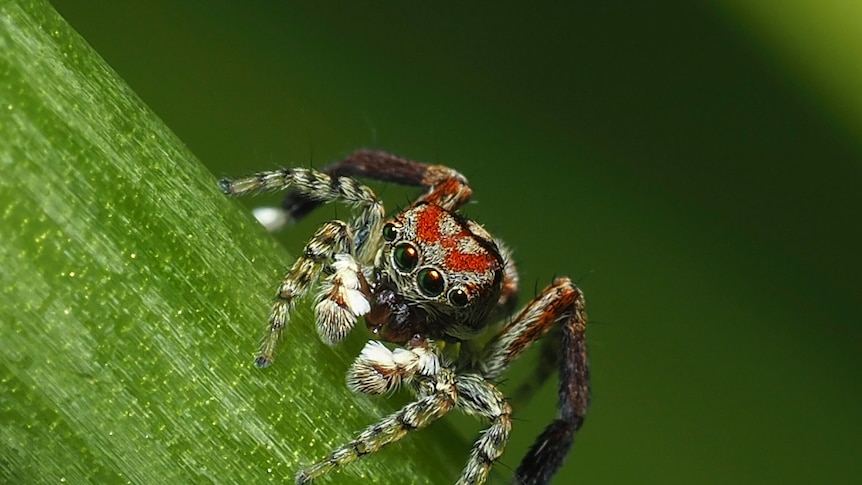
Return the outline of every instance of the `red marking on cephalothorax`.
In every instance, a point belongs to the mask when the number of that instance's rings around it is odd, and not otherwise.
[[[446,266],[451,269],[457,271],[464,271],[476,273],[483,273],[493,268],[497,262],[489,253],[484,252],[477,254],[469,254],[458,251],[457,248],[454,248],[447,253],[446,262]]]
[[[418,241],[426,243],[434,243],[438,242],[442,234],[441,226],[448,215],[443,209],[436,205],[430,204],[424,204],[421,208],[417,222],[417,227],[416,229]]]
[[[494,268],[498,263],[494,256],[474,242],[479,249],[474,253],[465,253],[458,246],[459,240],[475,238],[472,234],[459,225],[447,211],[434,204],[426,204],[421,207],[417,221],[416,231],[418,242],[429,244],[438,244],[444,248],[446,255],[444,263],[450,271],[483,273]],[[444,225],[450,226],[444,229]],[[454,227],[458,229],[453,232]]]

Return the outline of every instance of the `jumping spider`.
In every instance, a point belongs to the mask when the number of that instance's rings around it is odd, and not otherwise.
[[[282,205],[287,218],[297,220],[324,203],[338,201],[355,207],[356,215],[350,222],[328,221],[314,234],[281,283],[269,319],[268,330],[255,362],[260,368],[271,364],[275,347],[295,305],[323,274],[315,310],[319,337],[329,345],[342,340],[361,316],[377,339],[368,342],[346,375],[351,391],[381,395],[403,384],[410,386],[417,399],[358,434],[356,438],[296,475],[296,484],[303,484],[404,437],[410,431],[425,427],[454,408],[489,419],[490,425],[477,439],[457,484],[482,484],[505,447],[511,427],[511,407],[495,385],[510,363],[554,326],[555,345],[540,377],[548,377],[550,361],[559,367],[558,417],[545,429],[516,469],[515,484],[543,484],[549,482],[564,460],[584,419],[589,399],[589,376],[585,339],[586,315],[583,294],[567,277],[558,278],[512,317],[518,283],[517,272],[506,247],[479,225],[456,212],[473,194],[464,175],[444,166],[422,164],[379,151],[360,150],[321,171],[298,168],[259,173],[245,179],[220,181],[220,188],[230,196],[270,189],[290,189]],[[428,191],[403,211],[385,221],[384,207],[375,194],[353,177],[359,177],[425,187]],[[496,333],[482,346],[477,338],[487,330]],[[392,351],[380,341],[401,346]],[[503,326],[490,326],[500,319]]]

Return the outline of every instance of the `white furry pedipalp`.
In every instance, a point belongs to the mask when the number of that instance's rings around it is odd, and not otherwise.
[[[370,303],[361,290],[362,282],[360,278],[361,274],[359,266],[350,254],[341,253],[334,255],[332,266],[333,274],[324,280],[321,286],[320,300],[316,307],[318,333],[325,342],[332,344],[342,339],[354,326],[358,317],[367,314],[370,310]]]
[[[440,368],[439,358],[431,350],[419,347],[412,349],[399,348],[392,351],[379,341],[368,341],[349,371],[347,377],[347,385],[352,391],[373,394],[381,394],[395,390],[404,382],[412,378],[415,374],[432,375],[438,373]]]

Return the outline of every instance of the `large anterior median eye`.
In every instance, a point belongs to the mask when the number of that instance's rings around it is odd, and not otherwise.
[[[439,271],[431,268],[423,268],[417,275],[417,280],[420,290],[427,296],[434,297],[442,293],[445,287],[445,283],[443,278]]]
[[[405,242],[396,245],[393,250],[393,260],[396,267],[403,272],[411,272],[417,265],[419,260],[418,251],[412,244]]]

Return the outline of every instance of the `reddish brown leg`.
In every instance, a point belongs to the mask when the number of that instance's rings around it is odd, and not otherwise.
[[[557,322],[561,324],[560,353],[558,363],[560,382],[558,397],[558,416],[537,439],[516,470],[515,484],[546,484],[562,464],[574,440],[574,436],[583,423],[589,401],[589,373],[585,337],[587,317],[582,292],[567,278],[559,278],[521,311],[489,344],[482,360],[484,377],[492,381],[497,380],[505,369],[530,345],[544,335]]]

